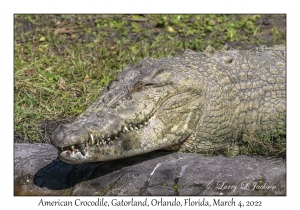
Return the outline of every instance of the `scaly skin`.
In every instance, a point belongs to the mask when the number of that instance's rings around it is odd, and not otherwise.
[[[271,131],[281,129],[285,126],[286,100],[286,53],[285,46],[279,45],[271,48],[261,47],[250,50],[238,51],[226,46],[220,51],[216,51],[210,46],[202,53],[187,51],[181,56],[160,59],[156,60],[148,58],[143,60],[138,64],[126,66],[116,79],[107,86],[93,105],[79,116],[73,123],[59,126],[54,132],[51,138],[52,144],[58,149],[60,159],[71,164],[111,160],[140,154],[163,148],[172,148],[180,151],[199,152],[233,150],[240,141],[248,141],[257,131],[264,130]]]

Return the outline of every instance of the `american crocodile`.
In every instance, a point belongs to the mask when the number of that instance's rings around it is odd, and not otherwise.
[[[259,47],[249,50],[236,50],[226,45],[222,50],[217,51],[209,45],[204,52],[198,53],[188,50],[183,55],[156,60],[151,58],[147,58],[134,65],[127,65],[119,75],[101,93],[96,101],[72,123],[58,126],[51,137],[51,142],[58,149],[59,159],[72,164],[110,160],[132,156],[163,148],[189,152],[198,152],[234,150],[240,141],[248,141],[257,131],[264,130],[272,131],[285,128],[286,100],[286,48],[282,45],[277,45],[273,47]]]

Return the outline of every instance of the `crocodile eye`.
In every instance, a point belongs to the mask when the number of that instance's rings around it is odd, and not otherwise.
[[[144,86],[154,86],[156,84],[154,83],[145,83]]]
[[[150,86],[155,86],[155,83],[149,83],[137,82],[134,86],[132,90],[129,92],[139,92]]]
[[[143,90],[144,86],[143,83],[139,82],[135,84],[131,92],[141,92],[139,91]]]

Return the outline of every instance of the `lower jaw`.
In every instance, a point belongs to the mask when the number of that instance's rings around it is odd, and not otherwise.
[[[68,150],[60,151],[59,155],[59,159],[63,161],[64,162],[71,164],[79,164],[91,162],[97,162],[113,160],[118,159],[125,158],[138,155],[149,152],[155,150],[155,149],[144,150],[140,148],[138,148],[127,150],[122,149],[122,142],[124,141],[120,141],[115,144],[116,145],[111,145],[101,146],[95,145],[90,147],[90,150],[87,151],[85,155],[84,155],[79,151],[72,150],[74,151]]]
[[[59,159],[64,162],[71,164],[79,164],[89,162],[91,162],[89,156],[83,156],[80,151],[76,152],[67,150],[59,153]]]
[[[63,161],[72,164],[79,164],[89,162],[93,162],[104,161],[113,159],[117,159],[118,156],[122,156],[118,153],[120,153],[119,149],[122,142],[122,140],[119,140],[115,142],[114,141],[114,145],[89,145],[87,148],[86,146],[83,154],[82,150],[76,149],[76,148],[72,150],[68,149],[61,151],[60,149],[59,154],[59,159]]]
[[[70,146],[67,148],[59,150],[59,158],[63,161],[72,164],[80,164],[90,162],[96,162],[105,161],[124,158],[141,154],[149,152],[170,146],[167,142],[162,142],[156,146],[147,147],[141,146],[143,144],[139,144],[135,146],[128,148],[127,140],[129,139],[137,141],[140,138],[144,140],[145,136],[137,136],[133,135],[129,137],[130,133],[122,135],[118,140],[115,139],[109,144],[102,145],[98,144],[93,144],[91,145],[85,144],[85,148],[84,147],[85,152],[82,152],[82,148],[80,151],[79,147],[75,146],[74,147]],[[83,142],[82,147],[84,146]]]

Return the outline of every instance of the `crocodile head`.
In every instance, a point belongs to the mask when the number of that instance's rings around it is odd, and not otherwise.
[[[88,109],[76,118],[73,123],[58,126],[51,137],[51,142],[58,150],[60,159],[65,162],[75,164],[90,162],[103,161],[122,158],[144,153],[182,143],[189,137],[194,129],[199,116],[197,109],[201,109],[201,101],[202,99],[199,80],[187,72],[183,72],[182,67],[164,67],[163,62],[150,59],[146,59],[137,65],[128,65],[124,69],[118,76],[116,80],[110,83],[102,92],[94,104]]]

